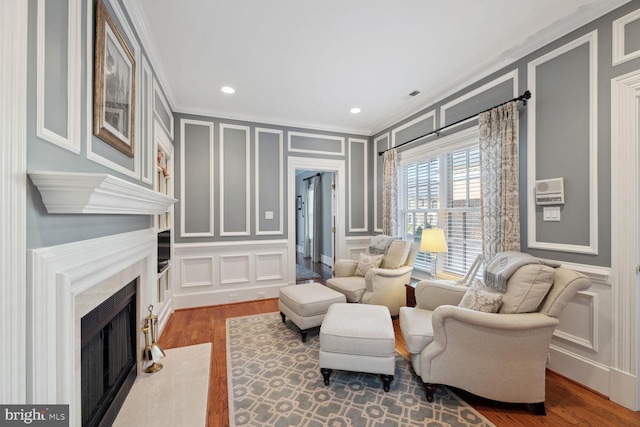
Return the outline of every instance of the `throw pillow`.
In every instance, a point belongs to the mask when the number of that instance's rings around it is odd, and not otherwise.
[[[507,283],[507,288],[503,298],[503,302],[500,308],[500,313],[527,313],[536,311],[548,293],[552,286],[555,273],[555,269],[549,266],[540,264],[528,264],[521,267],[513,273]]]
[[[403,240],[394,240],[390,244],[384,257],[382,261],[381,267],[387,269],[395,269],[403,266],[406,262],[409,253],[410,247],[410,242]]]
[[[374,268],[380,267],[384,255],[372,255],[361,253],[360,254],[359,262],[356,271],[354,275],[357,276],[364,276],[369,269]]]
[[[468,289],[459,304],[459,307],[485,312],[492,313],[498,312],[501,302],[502,304],[503,295],[488,289],[484,285],[480,280],[476,279]]]

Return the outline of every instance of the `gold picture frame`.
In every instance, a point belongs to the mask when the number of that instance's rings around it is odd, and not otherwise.
[[[134,157],[135,93],[135,87],[136,65],[135,60],[128,46],[102,0],[97,0],[96,5],[94,63],[94,86],[93,133],[98,137],[129,157]]]

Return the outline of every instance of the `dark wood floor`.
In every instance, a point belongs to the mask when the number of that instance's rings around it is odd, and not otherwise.
[[[546,381],[546,416],[536,416],[531,413],[527,405],[507,404],[489,401],[456,389],[459,395],[489,420],[498,426],[520,427],[539,426],[559,427],[566,426],[590,426],[597,427],[640,426],[640,414],[617,405],[603,396],[553,372],[548,371]],[[176,311],[169,320],[160,340],[160,345],[166,349],[209,342],[213,343],[209,389],[209,398],[207,419],[209,427],[229,426],[226,357],[226,318],[278,311],[277,298],[241,303],[182,310]],[[396,335],[396,347],[399,352],[408,356],[397,318],[393,323]],[[324,270],[326,266],[320,265],[316,268]],[[314,281],[323,282],[323,278]],[[428,405],[425,398],[424,404]]]
[[[331,278],[332,276],[331,266],[326,265],[321,263],[312,262],[310,258],[304,258],[301,253],[298,252],[296,256],[296,263],[304,267],[317,273],[321,276],[319,279],[306,279],[296,280],[296,284],[311,282],[325,283],[326,279]]]

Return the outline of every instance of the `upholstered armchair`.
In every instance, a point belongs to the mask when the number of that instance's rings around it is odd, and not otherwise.
[[[410,282],[414,262],[419,249],[419,244],[401,240],[393,240],[385,253],[374,257],[361,254],[360,260],[340,259],[336,261],[334,277],[326,281],[328,287],[344,294],[348,302],[388,306],[391,316],[398,316],[400,307],[406,304],[406,293],[404,285]],[[373,257],[375,265],[365,269],[362,275],[363,265]]]
[[[431,281],[420,281],[416,287],[416,308],[402,307],[399,316],[401,331],[411,358],[413,368],[423,381],[428,401],[432,401],[437,384],[452,386],[495,401],[529,404],[535,414],[545,415],[545,377],[548,348],[562,310],[577,292],[589,288],[590,282],[584,275],[568,269],[533,264],[519,267],[506,283],[507,291],[497,301],[491,296],[479,295],[469,291],[476,283],[468,288]],[[471,306],[484,303],[493,304],[497,302],[500,307],[497,312],[485,312],[459,306],[463,299],[471,300]],[[543,282],[550,282],[550,287]]]

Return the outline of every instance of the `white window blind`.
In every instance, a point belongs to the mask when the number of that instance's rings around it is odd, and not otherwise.
[[[403,165],[401,169],[401,206],[405,239],[420,242],[422,229],[437,227],[444,228],[448,246],[448,252],[440,256],[438,269],[453,274],[464,275],[472,264],[477,254],[482,253],[480,210],[480,175],[479,148],[477,142],[475,144]],[[431,255],[420,251],[413,268],[431,272]]]

